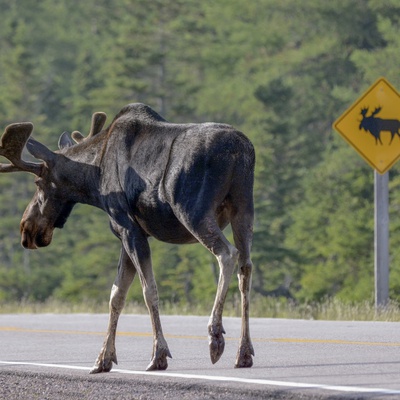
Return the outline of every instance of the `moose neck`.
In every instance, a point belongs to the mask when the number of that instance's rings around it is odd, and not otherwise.
[[[73,202],[91,205],[99,208],[104,209],[100,188],[102,174],[101,167],[101,157],[98,156],[101,154],[101,144],[99,140],[92,143],[82,143],[71,147],[67,149],[60,154],[62,158],[62,174],[71,189],[70,195]]]

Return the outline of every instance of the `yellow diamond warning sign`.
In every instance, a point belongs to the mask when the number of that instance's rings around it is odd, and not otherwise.
[[[350,145],[375,169],[382,174],[389,170],[396,162],[400,157],[400,96],[387,80],[380,78],[332,125]]]

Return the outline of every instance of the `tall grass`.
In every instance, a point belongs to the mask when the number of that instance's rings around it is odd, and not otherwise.
[[[391,300],[386,307],[376,309],[373,302],[366,301],[354,303],[345,302],[334,298],[319,302],[295,304],[284,300],[261,297],[255,297],[251,305],[252,311],[251,316],[256,317],[289,318],[290,319],[325,320],[362,321],[383,321],[400,322],[400,303]]]
[[[305,303],[298,304],[282,299],[274,299],[255,295],[251,302],[251,318],[279,318],[317,320],[375,321],[385,321],[400,322],[400,303],[392,301],[385,307],[377,310],[372,302],[348,303],[335,299],[329,299],[323,302]],[[44,302],[34,303],[25,301],[17,303],[0,303],[0,314],[22,313],[108,313],[108,302],[98,302],[88,300],[81,303],[70,303],[54,299],[49,299]],[[165,315],[209,315],[212,307],[212,302],[201,304],[180,304],[164,302],[160,304],[160,312]],[[224,316],[230,316],[239,317],[241,312],[240,299],[236,297],[226,302]],[[124,309],[124,314],[146,314],[147,310],[144,303],[128,302]]]

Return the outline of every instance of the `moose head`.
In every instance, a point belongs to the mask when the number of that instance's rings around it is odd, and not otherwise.
[[[74,168],[79,168],[78,164],[74,165],[69,158],[65,157],[63,153],[75,143],[69,137],[68,133],[64,131],[59,140],[59,150],[55,152],[51,151],[47,147],[30,137],[33,130],[33,124],[28,121],[7,126],[0,140],[0,155],[8,159],[12,164],[0,164],[0,172],[10,172],[25,171],[35,175],[36,192],[24,212],[20,225],[21,243],[24,248],[33,249],[47,246],[51,243],[54,229],[63,227],[75,204],[80,201],[76,181],[71,182],[70,176],[76,174],[64,173]],[[72,136],[78,144],[100,132],[105,122],[105,113],[94,113],[92,120],[92,124],[89,136],[85,139],[80,132],[75,131]],[[22,151],[25,146],[34,157],[43,162],[39,163],[26,162],[22,158]]]
[[[381,107],[376,107],[374,111],[372,111],[370,116],[368,118],[367,116],[369,109],[369,107],[363,107],[361,110],[360,114],[362,115],[362,118],[360,122],[359,129],[360,130],[364,129],[365,131],[369,131],[371,122],[372,121],[374,120],[376,115],[379,114],[382,109]]]

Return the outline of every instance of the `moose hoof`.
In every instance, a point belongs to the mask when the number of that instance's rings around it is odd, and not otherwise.
[[[235,364],[235,368],[248,368],[252,367],[253,363],[253,358],[251,357],[255,355],[254,350],[251,343],[249,343],[249,344],[241,346],[239,349],[236,360]]]
[[[104,372],[110,372],[113,366],[113,361],[116,365],[117,364],[117,360],[116,356],[115,351],[114,351],[111,356],[107,357],[102,353],[100,353],[100,354],[95,363],[95,364],[90,372],[90,374],[94,374]]]
[[[248,368],[252,367],[253,363],[252,355],[248,354],[247,354],[238,359],[237,359],[235,364],[235,368]]]
[[[99,365],[96,363],[90,371],[90,374],[95,374],[105,372],[110,372],[112,368],[112,362],[108,362],[110,363],[102,363]]]
[[[224,352],[225,342],[223,335],[225,332],[222,327],[218,333],[210,333],[209,336],[209,345],[211,362],[214,364],[219,360],[223,353]]]
[[[146,371],[155,371],[159,370],[160,371],[165,370],[168,368],[168,364],[167,357],[172,358],[172,357],[168,349],[165,350],[157,351],[155,355],[152,359],[149,365],[147,366]]]

